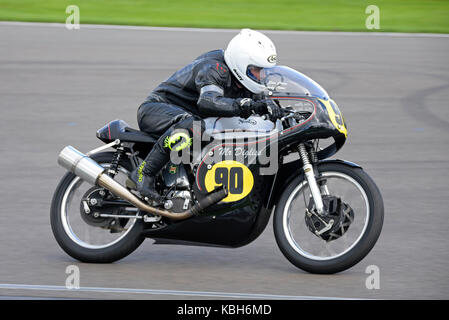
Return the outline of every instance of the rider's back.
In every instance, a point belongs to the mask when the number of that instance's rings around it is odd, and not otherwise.
[[[248,91],[238,87],[233,79],[224,59],[224,51],[220,49],[207,52],[198,57],[191,63],[176,72],[165,81],[155,88],[148,98],[152,98],[155,95],[161,98],[168,103],[174,104],[183,108],[194,114],[199,115],[197,104],[200,94],[201,88],[207,85],[217,85],[224,89],[224,96],[235,98],[248,96]]]

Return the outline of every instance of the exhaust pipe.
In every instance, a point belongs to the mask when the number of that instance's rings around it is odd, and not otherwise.
[[[208,207],[219,202],[228,195],[226,188],[223,188],[213,191],[207,196],[188,210],[180,213],[176,213],[158,209],[151,206],[142,201],[123,186],[106,174],[104,173],[105,169],[92,159],[71,146],[66,146],[60,153],[58,157],[58,164],[87,182],[91,184],[100,186],[110,191],[115,195],[127,201],[131,204],[143,211],[156,215],[162,216],[176,220],[180,220],[188,218],[195,214],[197,214]]]

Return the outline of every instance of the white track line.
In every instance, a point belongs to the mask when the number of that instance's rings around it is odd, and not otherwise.
[[[195,291],[165,290],[146,289],[116,288],[90,287],[81,287],[78,289],[69,289],[63,286],[43,285],[10,284],[9,284],[0,284],[0,289],[28,290],[43,291],[84,292],[105,293],[136,294],[159,295],[186,296],[202,297],[217,298],[227,298],[250,299],[281,300],[356,300],[352,298],[305,296],[277,295],[265,294],[237,293],[217,292]]]
[[[366,36],[401,37],[414,37],[437,38],[449,38],[449,34],[425,33],[413,33],[379,32],[337,32],[315,31],[300,31],[278,30],[260,30],[263,32],[269,34],[301,35],[307,35],[318,36],[323,35],[327,36],[331,35],[346,36]],[[164,27],[133,26],[121,25],[80,24],[80,29],[101,29],[124,30],[158,31],[179,32],[193,32],[216,33],[235,33],[239,31],[239,29],[228,29],[196,28]],[[0,21],[0,26],[34,27],[50,27],[65,28],[65,24],[61,23],[49,23],[27,22]]]

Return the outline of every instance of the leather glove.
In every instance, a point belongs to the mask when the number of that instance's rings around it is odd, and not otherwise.
[[[270,115],[270,120],[274,122],[278,119],[282,118],[284,116],[284,112],[281,107],[278,106],[273,100],[269,99],[265,100],[262,101],[265,103],[267,110]]]
[[[263,115],[268,114],[270,115],[270,120],[274,122],[275,121],[280,118],[284,115],[283,111],[274,101],[270,99],[255,101],[249,98],[245,98],[237,100],[239,109],[239,116],[246,119],[253,114]]]
[[[268,114],[269,113],[268,111],[267,104],[266,100],[261,100],[257,101],[253,101],[252,106],[252,110],[253,110],[255,114],[262,115]]]
[[[278,119],[282,118],[284,116],[284,112],[273,100],[269,99],[264,99],[266,100],[261,100],[253,103],[252,107],[253,107],[254,112],[260,115],[270,114],[269,115],[270,120],[274,122]]]
[[[240,99],[236,99],[235,102],[238,108],[237,115],[245,119],[246,119],[253,114],[253,104],[255,103],[252,99],[248,98],[244,98]]]

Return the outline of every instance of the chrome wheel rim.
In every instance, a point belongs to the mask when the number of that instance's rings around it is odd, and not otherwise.
[[[307,199],[310,199],[310,191],[306,180],[302,181],[290,194],[283,211],[282,228],[285,237],[292,248],[303,257],[313,260],[320,261],[324,261],[338,258],[352,250],[360,241],[366,232],[370,215],[370,208],[368,198],[365,191],[358,182],[346,174],[339,172],[328,171],[322,173],[320,180],[326,180],[326,185],[330,195],[340,196],[343,202],[347,203],[354,210],[355,214],[354,220],[347,231],[341,238],[328,242],[321,239],[314,234],[308,229],[304,220]],[[346,189],[342,190],[334,183],[328,184],[332,180],[346,183]],[[355,195],[355,191],[359,192]]]

